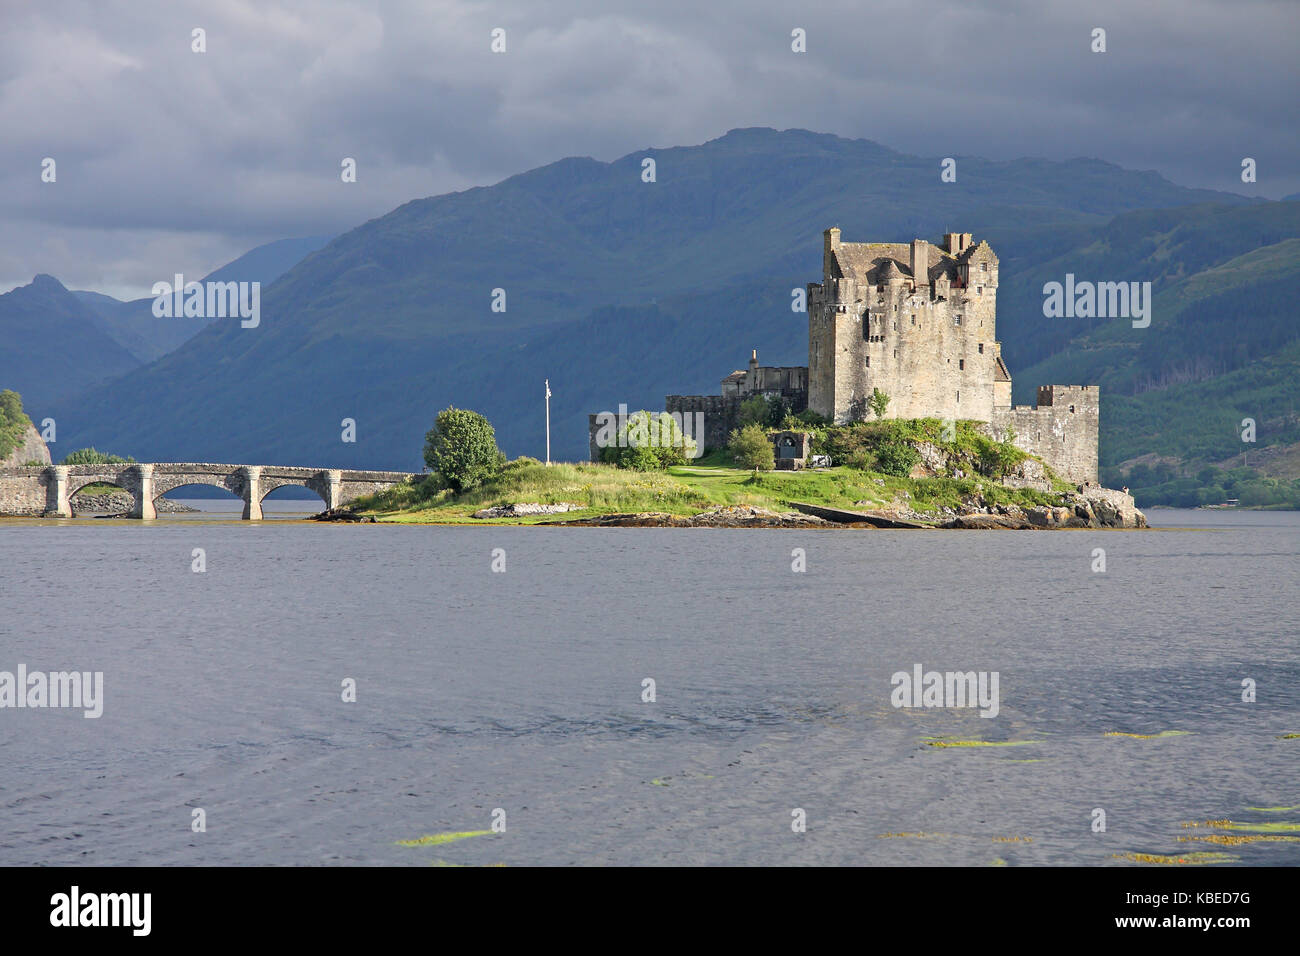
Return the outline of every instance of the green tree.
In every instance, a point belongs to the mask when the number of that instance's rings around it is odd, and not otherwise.
[[[454,491],[462,491],[479,484],[495,475],[505,463],[505,457],[496,444],[494,428],[484,416],[474,411],[449,407],[437,414],[434,426],[426,435],[424,459],[429,468],[441,475],[444,482]]]
[[[785,398],[778,394],[774,394],[767,397],[767,414],[762,424],[771,429],[779,429],[789,412],[789,405]]]
[[[743,467],[756,470],[773,470],[775,462],[773,447],[763,428],[757,424],[750,424],[732,432],[730,437],[729,450],[735,461]]]
[[[737,412],[737,424],[740,429],[752,424],[761,426],[766,424],[769,412],[768,402],[764,397],[756,395],[742,402]]]
[[[614,442],[601,450],[601,460],[621,467],[641,471],[663,470],[672,465],[683,464],[695,455],[696,441],[684,434],[676,419],[669,412],[653,413],[642,410],[628,416],[627,421],[615,437]]]
[[[879,388],[874,388],[871,396],[868,401],[868,405],[875,415],[878,420],[883,418],[890,402],[890,398],[887,394],[882,392]]]

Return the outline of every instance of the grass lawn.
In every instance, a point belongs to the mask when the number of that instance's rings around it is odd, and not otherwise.
[[[812,471],[759,473],[727,466],[714,454],[699,462],[670,468],[667,472],[639,472],[593,463],[543,465],[526,459],[511,462],[496,479],[458,495],[448,490],[429,492],[415,485],[403,485],[353,503],[354,508],[381,521],[407,523],[531,524],[614,513],[653,512],[687,515],[731,505],[754,506],[782,512],[794,510],[789,502],[798,501],[849,509],[871,510],[902,504],[920,512],[959,504],[964,497],[981,492],[986,500],[1030,506],[1060,503],[1058,494],[1006,488],[989,479],[903,478],[847,467]],[[584,506],[581,511],[514,518],[472,519],[472,513],[483,508],[512,503],[575,503]]]

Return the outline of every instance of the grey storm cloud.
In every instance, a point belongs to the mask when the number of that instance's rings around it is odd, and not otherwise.
[[[611,160],[641,148],[698,144],[738,126],[798,127],[858,138],[924,156],[1091,157],[1158,172],[1177,182],[1276,198],[1300,189],[1295,113],[1300,3],[1239,0],[1108,0],[1096,3],[953,0],[862,2],[522,2],[289,0],[123,1],[7,0],[0,14],[0,290],[49,271],[70,286],[124,296],[145,294],[159,276],[202,274],[264,241],[340,232],[415,198],[481,185],[571,155]],[[1247,155],[1258,161],[1259,185],[1241,184],[1240,162]],[[342,158],[357,159],[358,183],[340,183]],[[57,183],[39,181],[44,157],[57,161]],[[1092,29],[1106,29],[1107,52],[1090,52]],[[506,30],[505,54],[488,49],[493,28]],[[806,30],[807,53],[791,52],[791,31]],[[194,28],[206,30],[206,53],[190,50]]]

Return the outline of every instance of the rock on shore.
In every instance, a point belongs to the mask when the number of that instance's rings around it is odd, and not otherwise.
[[[337,508],[324,511],[311,516],[310,520],[329,522],[362,523],[376,523],[376,518],[368,516],[363,516],[347,508]]]
[[[561,513],[585,509],[585,505],[570,503],[544,504],[533,503],[514,503],[482,509],[474,513],[472,517],[478,519],[505,518]]]
[[[29,422],[23,432],[22,440],[4,458],[0,458],[0,468],[11,468],[22,467],[32,460],[48,466],[52,461],[48,447],[34,426]]]
[[[1122,528],[1139,529],[1148,527],[1145,515],[1135,507],[1134,499],[1127,493],[1094,485],[1081,485],[1077,492],[1063,496],[1063,505],[1054,507],[1040,506],[1024,510],[1014,505],[985,505],[982,501],[965,504],[960,511],[940,526],[952,529],[1017,529]]]
[[[659,512],[611,514],[564,521],[544,522],[549,525],[612,527],[707,527],[728,528],[751,527],[786,528],[809,528],[838,527],[833,522],[796,512],[782,513],[761,508],[742,506],[731,506],[716,509],[688,517]]]

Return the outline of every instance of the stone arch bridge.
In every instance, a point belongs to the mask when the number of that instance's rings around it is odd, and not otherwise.
[[[316,493],[330,510],[362,496],[381,491],[419,475],[403,472],[367,471],[205,463],[125,463],[109,464],[36,466],[0,470],[0,515],[73,516],[70,498],[87,485],[98,483],[117,485],[132,496],[133,502],[129,517],[151,519],[156,517],[155,499],[185,484],[212,485],[229,490],[244,500],[243,519],[261,520],[263,499],[273,490],[288,485],[305,487]]]

